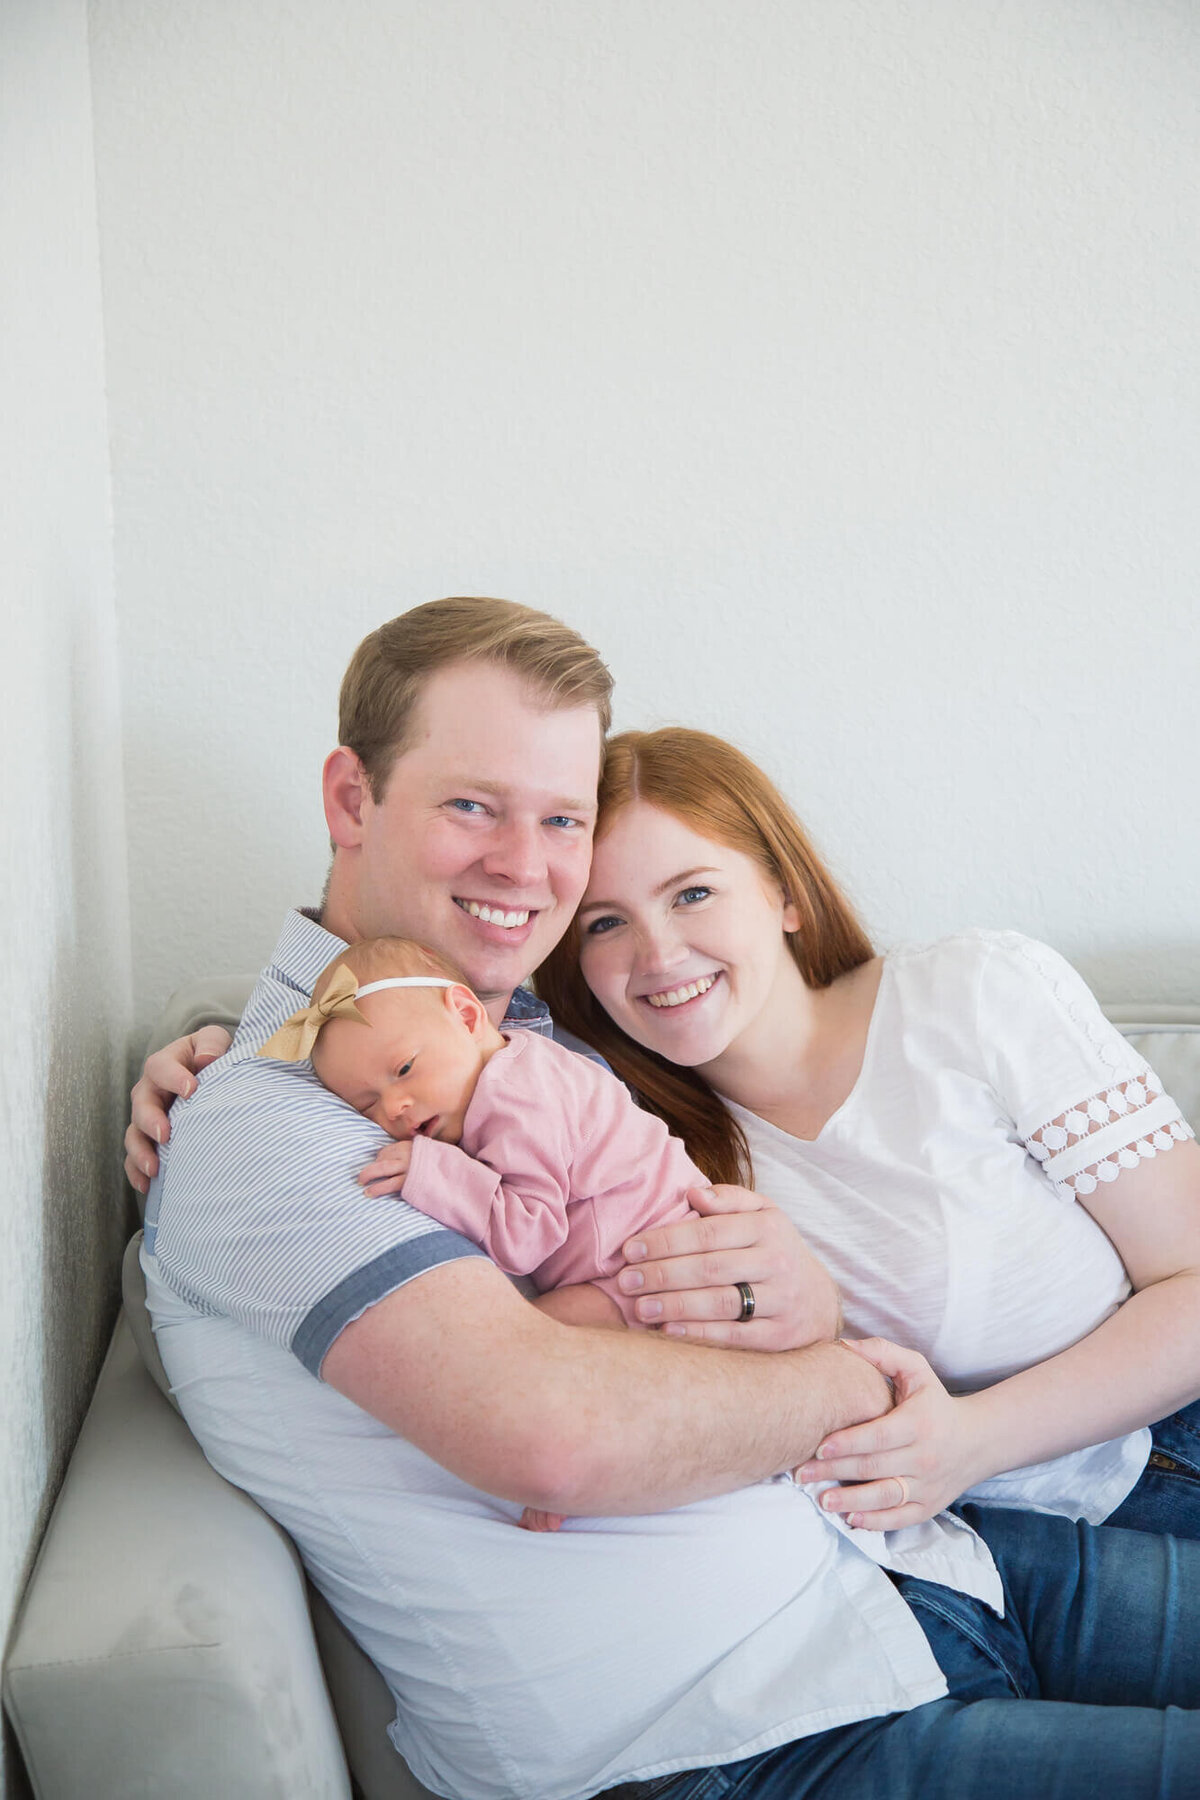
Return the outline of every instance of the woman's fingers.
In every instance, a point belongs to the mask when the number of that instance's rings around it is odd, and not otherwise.
[[[139,1192],[145,1195],[158,1167],[157,1146],[165,1144],[171,1132],[167,1109],[174,1099],[188,1097],[196,1090],[196,1074],[223,1054],[232,1040],[225,1028],[211,1025],[176,1040],[149,1056],[131,1095],[131,1123],[125,1134],[125,1172],[130,1184]]]
[[[882,1531],[895,1529],[918,1522],[929,1515],[912,1493],[911,1483],[904,1477],[890,1476],[852,1488],[832,1488],[821,1495],[820,1504],[823,1510],[839,1513],[851,1527]]]

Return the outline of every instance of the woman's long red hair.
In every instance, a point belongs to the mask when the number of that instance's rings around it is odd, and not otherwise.
[[[800,928],[786,935],[791,954],[808,987],[820,989],[872,958],[873,949],[853,910],[813,848],[791,808],[760,769],[737,748],[709,734],[685,728],[668,728],[652,732],[629,731],[610,739],[600,788],[599,839],[624,807],[638,799],[671,814],[706,838],[751,857],[798,909]],[[745,1135],[721,1099],[698,1072],[677,1066],[634,1042],[608,1016],[584,983],[579,964],[579,928],[575,923],[537,972],[536,988],[558,1022],[598,1050],[648,1109],[662,1117],[710,1181],[753,1183],[753,1171]]]

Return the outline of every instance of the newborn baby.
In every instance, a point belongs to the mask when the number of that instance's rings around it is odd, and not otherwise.
[[[317,977],[311,1005],[294,1015],[258,1054],[293,1061],[309,1055],[320,1082],[398,1141],[380,1155],[392,1179],[369,1184],[373,1194],[401,1189],[410,1204],[477,1243],[506,1273],[531,1276],[539,1292],[590,1283],[552,1308],[556,1317],[570,1323],[637,1325],[632,1299],[615,1286],[626,1239],[649,1226],[692,1217],[685,1191],[709,1184],[661,1120],[639,1108],[616,1077],[592,1061],[528,1029],[505,1035],[493,1025],[482,1003],[444,958],[405,939],[360,941],[343,952]],[[527,1514],[524,1523],[549,1523],[553,1516]]]

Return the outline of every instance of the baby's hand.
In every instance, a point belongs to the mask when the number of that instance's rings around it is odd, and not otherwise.
[[[370,1197],[381,1197],[399,1193],[410,1166],[412,1146],[410,1141],[393,1141],[381,1148],[374,1160],[361,1171],[357,1179]]]
[[[561,1529],[565,1516],[526,1507],[518,1523],[519,1527],[528,1531],[543,1532],[555,1532]]]

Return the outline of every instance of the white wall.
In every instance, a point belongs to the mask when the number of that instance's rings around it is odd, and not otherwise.
[[[100,212],[105,277],[140,1018],[183,976],[260,962],[286,904],[318,894],[325,861],[316,783],[342,667],[358,637],[384,617],[442,592],[498,592],[561,612],[599,643],[618,675],[621,723],[687,719],[735,736],[781,777],[886,941],[977,923],[1011,923],[1058,943],[1109,996],[1200,996],[1196,576],[1200,555],[1199,12],[1186,0],[844,0],[837,6],[718,0],[254,0],[163,7],[160,0],[91,0]]]
[[[116,1267],[129,1223],[117,1177],[130,1001],[129,938],[95,198],[84,0],[7,0],[0,12],[0,340],[6,352],[0,377],[0,861],[0,988],[5,1000],[0,1043],[0,1165],[5,1173],[0,1225],[0,1634],[3,1638],[82,1414],[115,1304]],[[25,1789],[12,1761],[0,1769],[0,1793]]]

